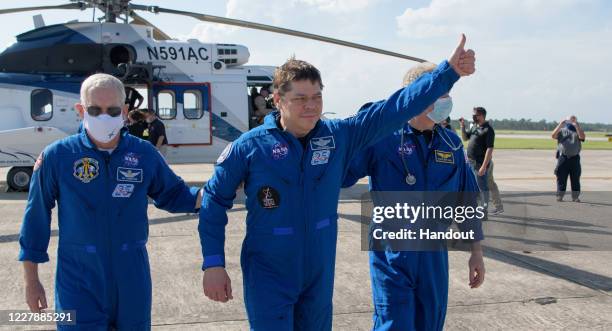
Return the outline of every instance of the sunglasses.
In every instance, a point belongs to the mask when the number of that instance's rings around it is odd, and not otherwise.
[[[111,107],[107,107],[106,110],[106,114],[107,114],[112,117],[116,117],[120,115],[122,112],[122,107],[113,106]],[[101,113],[102,115],[102,111],[104,108],[97,106],[88,106],[86,109],[88,114],[95,117],[100,115]]]

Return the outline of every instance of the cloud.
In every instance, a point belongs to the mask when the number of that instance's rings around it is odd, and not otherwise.
[[[432,0],[427,6],[420,8],[405,8],[402,14],[396,17],[398,37],[404,40],[425,43],[433,49],[442,47],[455,40],[460,32],[466,32],[468,39],[467,46],[476,50],[477,74],[462,81],[452,91],[456,106],[452,116],[468,115],[472,105],[481,104],[491,111],[492,118],[524,118],[556,120],[572,112],[579,112],[583,120],[612,122],[612,114],[595,111],[612,103],[612,96],[610,92],[612,69],[604,65],[612,55],[612,30],[609,18],[612,13],[609,3],[599,0],[566,0],[556,1],[534,0],[498,0],[494,1],[476,0]]]
[[[557,120],[570,112],[578,112],[585,121],[612,121],[612,113],[599,114],[612,102],[611,85],[612,67],[606,65],[612,55],[612,24],[608,19],[612,14],[602,1],[592,0],[579,1],[509,0],[486,1],[482,0],[433,0],[423,8],[409,8],[410,2],[398,11],[374,9],[375,4],[391,5],[389,1],[379,0],[350,2],[313,0],[270,0],[264,3],[242,0],[228,0],[226,8],[226,17],[269,24],[349,40],[424,58],[437,63],[453,49],[460,31],[468,34],[468,46],[477,52],[477,74],[461,80],[453,89],[454,105],[453,118],[470,115],[473,105],[482,105],[490,109],[492,118],[524,118]],[[326,112],[336,112],[338,117],[350,116],[365,102],[383,99],[399,88],[403,74],[414,63],[290,36],[205,23],[195,27],[189,36],[208,42],[235,43],[247,46],[251,54],[249,65],[279,65],[292,55],[311,62],[321,70],[325,86],[324,96]]]
[[[421,38],[444,37],[464,32],[482,37],[519,36],[527,36],[547,31],[554,27],[563,32],[564,27],[580,28],[584,23],[588,23],[589,15],[584,14],[595,13],[604,3],[600,0],[558,0],[554,1],[536,0],[432,0],[428,6],[421,8],[407,8],[400,16],[396,17],[399,35],[414,38]],[[571,15],[581,11],[582,18]]]
[[[363,10],[377,4],[381,0],[301,0],[301,2],[315,7],[323,11],[331,12],[346,13],[356,11]]]

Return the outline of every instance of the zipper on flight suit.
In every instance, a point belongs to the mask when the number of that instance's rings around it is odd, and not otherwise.
[[[300,154],[301,153],[299,162],[300,166],[300,171],[299,180],[298,184],[300,188],[300,198],[299,200],[302,208],[297,210],[302,210],[302,223],[304,231],[303,234],[302,269],[305,269],[307,259],[306,252],[307,252],[306,245],[307,247],[308,223],[307,210],[305,202],[305,197],[306,193],[304,181],[305,174],[304,167],[304,160],[306,153],[306,149],[296,137],[289,133],[284,132],[286,140],[287,138]],[[305,279],[303,275],[302,285]],[[295,233],[298,233],[297,228]]]
[[[112,198],[111,198],[112,194],[107,194],[111,192],[111,183],[113,178],[111,174],[111,169],[110,165],[111,157],[107,152],[101,152],[104,153],[104,161],[105,163],[107,180],[106,181],[106,189],[104,193],[107,204],[105,210],[107,224],[106,225],[108,234],[107,241],[107,252],[109,259],[108,263],[110,278],[107,282],[107,293],[109,296],[112,311],[114,311],[118,299],[116,287],[114,267],[113,263],[114,259],[113,254],[112,228],[110,214]]]

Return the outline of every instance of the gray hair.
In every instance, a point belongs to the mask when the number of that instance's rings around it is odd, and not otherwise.
[[[125,89],[123,84],[120,80],[115,77],[111,75],[102,73],[98,73],[90,76],[84,81],[81,86],[80,92],[81,104],[88,105],[91,98],[91,94],[94,90],[99,89],[107,89],[116,90],[117,96],[119,99],[119,105],[123,105],[125,103],[126,95]]]
[[[404,87],[410,84],[416,80],[421,76],[426,73],[431,72],[437,67],[435,64],[428,62],[424,62],[415,66],[408,70],[403,79],[403,85]]]

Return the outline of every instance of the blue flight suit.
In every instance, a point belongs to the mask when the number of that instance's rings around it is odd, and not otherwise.
[[[82,132],[51,144],[43,151],[33,175],[19,241],[21,248],[18,260],[41,263],[49,261],[47,250],[50,237],[51,212],[57,200],[59,235],[55,305],[57,311],[76,310],[76,326],[57,325],[60,329],[107,330],[111,326],[120,330],[149,330],[151,322],[151,279],[146,244],[148,236],[148,196],[153,199],[156,207],[172,212],[194,212],[198,191],[197,187],[189,188],[182,179],[174,174],[158,151],[148,142],[132,136],[124,132],[116,149],[110,154],[95,148],[86,133]]]
[[[461,139],[452,131],[435,124],[430,143],[421,133],[416,135],[407,124],[403,128],[369,147],[353,160],[342,187],[351,186],[364,176],[369,175],[370,191],[401,191],[478,192],[478,188],[474,174],[467,163]],[[437,248],[413,251],[370,250],[369,255],[370,272],[375,311],[373,317],[374,330],[442,330],[446,312],[448,292],[448,254],[445,246],[438,243]],[[457,225],[461,231],[474,230],[474,240],[478,241],[483,239],[480,221],[469,220]],[[409,172],[416,181],[410,186],[405,180]],[[476,194],[467,194],[473,198],[472,203],[476,206]],[[442,227],[434,231],[444,231],[447,225]]]
[[[422,112],[439,97],[448,92],[459,77],[445,60],[432,73],[425,75],[409,87],[396,92],[386,100],[352,117],[342,120],[320,120],[306,138],[304,146],[291,134],[280,129],[277,123],[279,112],[274,112],[265,117],[264,124],[242,135],[225,149],[217,161],[214,174],[206,185],[200,213],[199,229],[204,260],[203,269],[225,265],[224,245],[227,210],[231,209],[239,184],[244,181],[247,213],[246,232],[241,255],[246,310],[252,330],[332,330],[332,301],[337,233],[337,208],[341,185],[351,159],[367,145],[391,133],[409,119]]]

